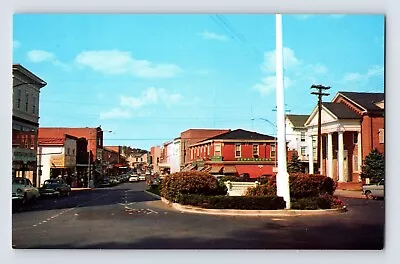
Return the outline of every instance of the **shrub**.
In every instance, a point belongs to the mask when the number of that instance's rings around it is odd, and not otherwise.
[[[191,194],[214,195],[219,193],[222,191],[218,184],[217,179],[209,174],[204,172],[192,171],[187,172],[179,172],[171,174],[164,178],[161,184],[161,196],[171,201],[176,201],[177,197],[182,194]]]
[[[285,208],[285,202],[282,197],[272,196],[256,196],[252,197],[248,196],[210,196],[191,194],[183,194],[178,196],[177,202],[184,205],[189,205],[196,206],[208,209],[234,209],[257,210],[276,210]]]
[[[157,195],[160,195],[161,190],[161,186],[159,185],[150,185],[150,187],[146,190]]]
[[[223,181],[223,182],[227,181],[236,182],[241,181],[240,177],[234,176],[223,176],[219,178],[219,181]]]
[[[325,195],[320,195],[318,196],[301,198],[297,199],[295,198],[291,199],[291,209],[307,210],[324,209],[330,209],[341,208],[345,205],[344,204],[341,200],[334,196],[332,196],[328,194],[323,194]]]
[[[307,174],[298,173],[296,174],[292,174],[289,176],[290,192],[291,197],[296,198],[312,197],[318,196],[321,194],[326,194],[333,195],[336,188],[336,183],[330,178],[325,176],[312,174],[311,175]],[[276,185],[276,176],[270,176],[266,184],[252,187],[247,191],[246,195],[254,196],[265,195],[276,195],[277,188]]]

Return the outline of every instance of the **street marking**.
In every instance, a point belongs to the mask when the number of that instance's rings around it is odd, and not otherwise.
[[[152,213],[158,214],[159,213],[151,209],[146,209]]]
[[[43,221],[42,222],[42,223],[46,223],[48,221],[45,220]]]
[[[34,224],[33,227],[36,227],[38,225]]]

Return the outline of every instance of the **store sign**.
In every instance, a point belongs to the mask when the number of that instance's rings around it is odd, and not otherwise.
[[[52,155],[50,161],[51,167],[64,167],[65,165],[64,159],[64,155]]]
[[[98,160],[102,161],[103,150],[101,149],[97,149],[96,155]]]
[[[35,150],[20,148],[13,148],[12,151],[12,157],[13,161],[21,161],[24,163],[26,163],[32,161],[36,161],[36,155]]]

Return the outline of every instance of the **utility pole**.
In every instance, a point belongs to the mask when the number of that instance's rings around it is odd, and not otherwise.
[[[319,96],[318,97],[318,127],[317,146],[317,164],[318,172],[321,173],[320,163],[321,159],[321,121],[322,101],[322,96],[327,96],[330,94],[321,92],[324,90],[328,90],[332,87],[320,85],[314,85],[314,83],[311,87],[311,89],[316,89],[319,91],[317,92],[311,92],[311,94]]]

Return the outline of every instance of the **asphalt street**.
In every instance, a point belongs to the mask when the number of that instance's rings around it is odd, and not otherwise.
[[[384,232],[385,214],[384,201],[348,198],[342,198],[349,208],[348,212],[336,215],[314,216],[261,217],[243,216],[218,216],[182,213],[171,208],[156,198],[144,192],[146,187],[144,182],[126,183],[114,187],[86,191],[74,192],[71,196],[58,199],[41,199],[35,204],[12,214],[12,246],[17,249],[38,248],[78,248],[111,249],[371,249],[382,249],[384,245]]]

